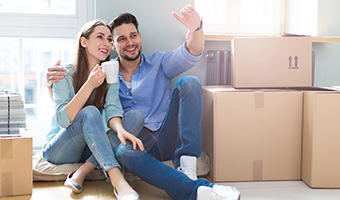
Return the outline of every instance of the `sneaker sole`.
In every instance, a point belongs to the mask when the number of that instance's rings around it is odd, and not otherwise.
[[[233,187],[233,189],[234,189],[236,194],[234,195],[233,200],[241,200],[241,196],[239,191],[237,190],[235,190],[237,189]]]

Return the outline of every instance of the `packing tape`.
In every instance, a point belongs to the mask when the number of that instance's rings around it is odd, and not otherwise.
[[[9,139],[3,139],[5,140],[1,140],[1,159],[12,159],[13,157],[13,140]]]
[[[255,109],[265,108],[264,107],[264,92],[262,91],[256,91],[254,92],[255,98]]]
[[[254,160],[253,163],[253,180],[255,181],[259,181],[263,180],[263,164],[262,160]]]
[[[8,173],[4,173],[0,174],[2,175],[1,186],[2,184],[2,192],[1,196],[8,196],[13,195],[13,182],[12,173],[10,172],[6,172]]]

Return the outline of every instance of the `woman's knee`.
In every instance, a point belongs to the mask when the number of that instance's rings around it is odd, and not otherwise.
[[[92,105],[88,105],[90,106],[87,106],[83,108],[79,111],[79,114],[85,117],[90,120],[93,119],[98,119],[98,116],[100,120],[101,118],[101,114],[98,108]]]

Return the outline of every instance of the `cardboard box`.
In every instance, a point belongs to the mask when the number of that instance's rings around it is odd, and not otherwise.
[[[311,37],[267,37],[265,38],[234,38],[232,41],[232,86],[236,88],[274,88],[297,87],[312,87],[312,41]]]
[[[32,164],[32,138],[28,137],[0,137],[0,164],[1,168],[0,173],[0,197],[6,196],[21,195],[25,195],[32,194],[33,179]]]
[[[340,188],[340,92],[310,91],[304,91],[304,111],[303,134],[303,145],[302,168],[302,180],[308,185],[313,188]]]
[[[301,180],[301,174],[302,110],[303,95],[302,91],[280,90],[258,90],[237,89],[215,86],[204,86],[203,92],[202,139],[202,150],[208,153],[211,159],[211,168],[209,176],[212,180],[217,182],[228,181],[258,181],[281,180]]]

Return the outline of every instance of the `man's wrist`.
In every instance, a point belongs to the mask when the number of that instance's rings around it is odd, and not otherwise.
[[[203,27],[203,22],[201,17],[200,19],[200,23],[199,27],[196,27],[198,28],[194,31],[198,31],[202,29]]]

